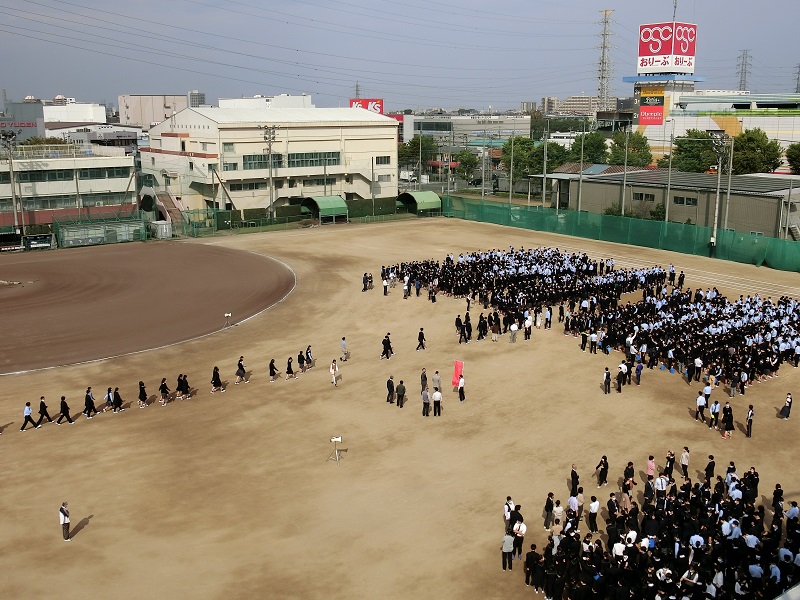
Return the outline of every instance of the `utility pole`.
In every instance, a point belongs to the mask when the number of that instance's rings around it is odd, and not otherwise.
[[[610,56],[611,43],[610,42],[611,33],[610,28],[612,9],[600,10],[603,17],[601,21],[602,26],[600,51],[600,58],[598,72],[598,97],[600,110],[606,111],[610,109],[609,103],[612,68]]]
[[[361,98],[361,91],[359,82],[357,81],[355,85],[355,93],[354,97],[357,99]]]
[[[448,154],[447,185],[447,193],[449,197],[451,190],[451,174],[453,158],[454,136],[454,130],[451,123],[451,137],[449,150]]]
[[[728,176],[726,196],[726,207],[723,228],[727,231],[728,225],[728,216],[730,205],[730,197],[732,176],[735,136],[730,138],[731,143],[728,168]]]
[[[665,201],[665,222],[669,223],[669,209],[671,202],[671,184],[672,166],[674,151],[674,138],[675,120],[671,118],[672,124],[672,128],[670,138],[670,145],[668,169],[667,185]]]
[[[739,90],[744,91],[748,89],[747,80],[750,71],[751,63],[750,49],[743,49],[737,60],[737,71],[739,79]]]
[[[673,0],[673,16],[672,21],[675,22],[676,20],[677,8],[678,4],[678,0]]]
[[[274,223],[274,198],[273,171],[272,146],[275,141],[275,136],[277,127],[274,125],[264,127],[264,140],[267,145],[268,155],[269,181],[269,204],[270,224]]]
[[[513,181],[513,172],[514,150],[514,139],[516,131],[512,132],[511,143],[511,159],[509,171],[509,207],[512,203]]]
[[[584,166],[584,147],[586,131],[586,121],[584,117],[582,127],[581,147],[580,164],[578,187],[577,210],[579,212],[581,211],[582,189],[583,176]]]
[[[372,211],[373,217],[375,213],[375,194],[374,190],[375,176],[375,158],[374,155],[371,159],[371,187]]]
[[[16,137],[18,132],[8,130],[0,132],[0,146],[5,151],[8,158],[12,205],[14,221],[14,228],[16,233],[20,234],[18,214],[17,197],[15,187],[15,180],[13,166],[13,153],[17,145]]]
[[[481,187],[481,200],[483,203],[485,196],[485,188],[486,166],[486,130],[484,130],[483,141],[482,157],[481,166],[482,170]]]
[[[422,129],[420,126],[419,143],[419,150],[418,165],[419,175],[417,183],[417,190],[421,189],[422,177]]]
[[[547,181],[546,175],[547,171],[547,147],[549,135],[549,121],[546,121],[546,127],[544,132],[543,145],[543,162],[542,185],[542,208],[545,209],[545,204]]]
[[[625,203],[626,197],[627,175],[628,154],[629,144],[629,127],[626,126],[625,137],[624,169],[623,176],[622,190],[621,209],[621,216],[625,217]]]
[[[722,173],[722,160],[724,157],[724,146],[727,142],[726,135],[724,134],[715,140],[715,153],[717,156],[717,183],[716,187],[713,226],[712,235],[710,242],[711,250],[711,256],[714,257],[716,253],[716,249],[718,230],[718,222],[720,206],[721,177]]]

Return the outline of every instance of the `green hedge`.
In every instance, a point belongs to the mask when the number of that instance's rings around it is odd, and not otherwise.
[[[247,208],[243,210],[243,212],[245,221],[258,221],[263,220],[268,218],[267,208]]]
[[[278,218],[296,217],[301,216],[302,212],[302,208],[300,204],[295,205],[290,205],[280,206],[276,207],[275,212],[275,216]]]
[[[368,216],[373,216],[373,203],[371,199],[354,199],[346,201],[350,218],[358,218]],[[396,198],[391,198],[376,198],[374,202],[375,208],[374,215],[395,214],[395,204]]]

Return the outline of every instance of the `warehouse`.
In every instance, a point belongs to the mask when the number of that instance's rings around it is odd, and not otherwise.
[[[778,238],[788,237],[794,240],[793,231],[800,237],[800,217],[797,212],[796,202],[800,199],[800,177],[773,175],[762,176],[750,175],[735,175],[730,178],[730,192],[728,201],[728,178],[724,175],[719,179],[716,174],[672,172],[671,177],[666,169],[648,170],[584,177],[581,182],[573,174],[569,183],[569,208],[578,209],[578,190],[581,186],[580,210],[602,214],[608,209],[621,211],[625,216],[651,218],[651,211],[662,204],[668,221],[714,227],[714,207],[718,205],[717,228]],[[567,205],[562,195],[561,206]],[[719,202],[716,201],[719,181]]]

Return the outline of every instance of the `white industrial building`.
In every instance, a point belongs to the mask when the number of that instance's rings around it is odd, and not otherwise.
[[[167,192],[180,208],[192,209],[213,208],[270,208],[270,152],[264,137],[269,128],[274,126],[274,140],[271,147],[272,177],[275,206],[287,203],[287,199],[337,195],[346,200],[397,196],[398,171],[397,158],[397,120],[358,108],[282,108],[258,109],[205,107],[184,110],[150,130],[150,147],[141,149],[141,167],[144,184],[155,188],[156,192]]]
[[[315,108],[311,96],[307,94],[303,94],[299,96],[285,94],[281,94],[277,96],[268,96],[258,95],[250,97],[232,98],[219,98],[219,108],[244,108],[248,109],[279,108]]]
[[[12,151],[14,186],[17,204],[12,203],[11,166],[7,155],[0,155],[0,226],[47,225],[58,217],[116,212],[125,208],[135,208],[134,157],[125,155],[125,149],[92,145],[19,145]]]
[[[141,127],[146,131],[153,126],[169,118],[174,114],[181,111],[189,106],[189,94],[199,94],[195,91],[188,94],[178,94],[174,95],[164,94],[159,95],[129,94],[118,96],[119,116],[121,125],[131,125]]]

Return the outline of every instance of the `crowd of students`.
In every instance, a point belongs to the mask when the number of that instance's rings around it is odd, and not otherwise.
[[[787,501],[780,483],[774,486],[769,507],[758,503],[761,487],[760,476],[753,466],[740,475],[733,460],[721,471],[712,454],[694,482],[689,473],[689,447],[680,454],[680,472],[675,473],[676,455],[671,450],[660,468],[650,454],[644,471],[637,475],[632,461],[628,462],[615,490],[601,501],[598,495],[585,496],[575,464],[570,474],[570,490],[566,506],[550,491],[543,507],[544,527],[548,534],[546,547],[539,549],[535,544],[525,547],[524,539],[531,522],[522,516],[522,507],[508,496],[503,508],[504,534],[501,541],[502,569],[512,571],[515,560],[521,563],[526,585],[549,600],[564,598],[565,591],[570,599],[598,598],[659,600],[678,599],[772,598],[800,581],[800,513],[797,501]],[[608,487],[609,462],[604,455],[594,470],[597,489]],[[598,519],[606,525],[600,530]]]

